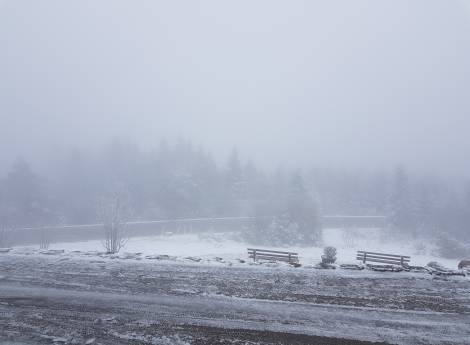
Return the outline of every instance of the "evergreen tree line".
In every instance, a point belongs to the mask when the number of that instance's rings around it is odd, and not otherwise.
[[[97,206],[100,199],[117,192],[125,194],[130,203],[133,220],[141,220],[235,216],[254,216],[253,226],[243,230],[244,237],[251,242],[278,244],[319,243],[321,234],[321,215],[386,215],[393,232],[417,236],[443,233],[466,240],[470,229],[470,189],[463,182],[451,184],[434,177],[425,178],[409,174],[403,168],[373,174],[361,172],[355,173],[317,168],[302,172],[277,170],[273,172],[262,171],[252,162],[241,159],[236,150],[232,151],[226,162],[218,165],[209,153],[182,140],[170,145],[162,142],[156,150],[143,150],[129,142],[116,140],[104,150],[95,154],[75,150],[55,159],[55,163],[41,174],[37,173],[27,161],[18,160],[0,180],[0,226],[10,228],[68,224],[84,224],[98,222]]]

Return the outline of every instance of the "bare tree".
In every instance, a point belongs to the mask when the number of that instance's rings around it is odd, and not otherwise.
[[[104,228],[104,239],[102,243],[108,254],[112,254],[117,253],[124,247],[128,240],[127,227],[127,220],[129,215],[129,211],[127,199],[121,195],[117,194],[110,197],[102,198],[99,204],[98,212]]]

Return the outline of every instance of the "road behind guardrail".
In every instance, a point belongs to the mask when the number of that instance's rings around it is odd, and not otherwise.
[[[235,232],[253,224],[254,217],[217,217],[213,218],[196,218],[174,219],[143,221],[133,221],[127,223],[127,233],[129,237],[160,235],[168,233],[176,234],[187,233],[218,232]],[[52,243],[65,242],[74,242],[103,239],[103,224],[85,224],[81,225],[47,226],[41,227],[16,229],[9,234],[8,238],[11,245],[21,245],[38,244],[44,236]],[[382,216],[322,216],[323,229],[340,228],[384,228],[386,225],[386,218]]]

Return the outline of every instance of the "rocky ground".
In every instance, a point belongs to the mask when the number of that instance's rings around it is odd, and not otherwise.
[[[206,265],[198,263],[172,263],[156,260],[146,262],[95,258],[79,258],[64,254],[48,255],[0,254],[0,343],[11,344],[355,344],[385,343],[408,344],[467,344],[470,337],[470,279],[462,277],[435,277],[428,274],[390,273],[281,267]]]

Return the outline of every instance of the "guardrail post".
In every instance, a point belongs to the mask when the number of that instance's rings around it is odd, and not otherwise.
[[[255,263],[256,261],[256,249],[254,249],[253,252],[253,257]]]
[[[366,251],[363,255],[363,264],[366,264],[367,255]]]

